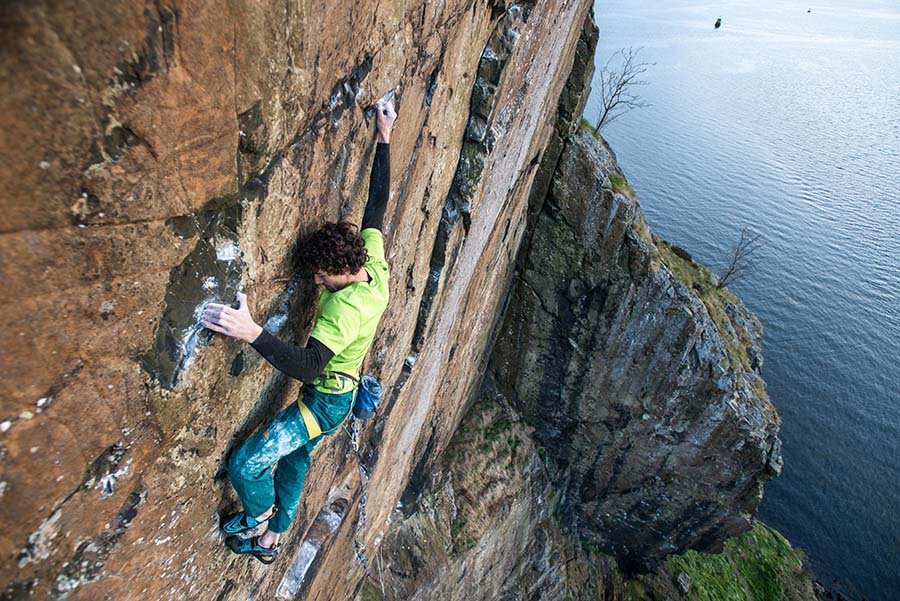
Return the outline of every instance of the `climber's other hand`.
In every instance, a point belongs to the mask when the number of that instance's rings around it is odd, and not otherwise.
[[[253,342],[263,330],[253,319],[250,314],[246,294],[238,292],[237,297],[240,306],[236,309],[227,305],[216,303],[209,303],[205,306],[201,320],[203,326],[214,331],[248,342]]]
[[[376,104],[376,124],[379,141],[385,143],[389,143],[391,134],[397,115],[391,100],[379,100]]]

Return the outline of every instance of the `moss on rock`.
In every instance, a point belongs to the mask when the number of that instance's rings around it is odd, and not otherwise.
[[[696,262],[686,251],[657,236],[652,237],[663,261],[678,281],[695,292],[706,308],[725,344],[734,369],[738,373],[751,370],[751,364],[746,347],[748,343],[743,340],[742,329],[734,326],[728,314],[727,306],[738,305],[739,301],[728,289],[717,287],[713,273],[710,269]]]
[[[670,557],[666,562],[667,570],[676,578],[683,573],[690,577],[690,585],[684,599],[691,601],[796,601],[815,599],[812,578],[803,568],[804,555],[800,550],[792,548],[789,542],[775,530],[757,521],[752,530],[729,540],[721,554],[709,554],[691,551],[684,554]]]

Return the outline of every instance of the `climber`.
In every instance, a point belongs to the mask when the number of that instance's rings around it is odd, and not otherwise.
[[[287,344],[256,324],[250,315],[245,293],[238,293],[239,309],[212,302],[205,307],[201,321],[204,327],[248,342],[272,365],[289,376],[304,382],[300,398],[278,413],[272,421],[254,433],[232,453],[227,465],[230,479],[242,503],[242,511],[223,517],[220,524],[228,547],[236,553],[252,555],[266,565],[276,560],[279,536],[286,531],[295,515],[312,452],[323,436],[337,430],[351,411],[361,366],[388,301],[389,270],[384,251],[383,223],[390,185],[390,137],[396,115],[391,101],[376,102],[376,127],[378,139],[361,229],[347,222],[325,223],[301,248],[300,261],[314,276],[314,283],[325,288],[318,301],[315,323],[304,349]],[[247,538],[240,536],[266,523],[265,533]]]

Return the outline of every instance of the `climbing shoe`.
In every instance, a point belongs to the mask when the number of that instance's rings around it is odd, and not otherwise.
[[[274,562],[277,555],[278,544],[270,548],[260,546],[258,542],[258,537],[253,537],[246,539],[236,536],[229,536],[225,542],[226,546],[233,552],[237,554],[250,554],[264,564],[268,565]]]
[[[266,522],[274,515],[274,511],[270,516],[262,520],[257,520],[251,516],[247,516],[243,511],[230,514],[222,518],[220,524],[221,530],[227,535],[234,535],[244,533],[254,529],[261,524]]]

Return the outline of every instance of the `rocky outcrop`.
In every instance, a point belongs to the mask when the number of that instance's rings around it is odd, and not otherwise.
[[[381,546],[368,591],[360,599],[390,599],[505,600],[618,599],[624,591],[624,578],[612,558],[580,543],[559,527],[557,517],[559,497],[533,442],[533,431],[499,400],[485,398],[473,404],[420,496],[395,512],[394,525]]]
[[[0,127],[4,160],[0,166],[0,272],[6,291],[2,313],[0,439],[2,589],[5,598],[142,599],[349,598],[363,575],[353,554],[359,487],[345,438],[333,437],[317,451],[298,516],[275,564],[268,569],[225,551],[216,535],[217,514],[235,502],[219,468],[233,445],[297,395],[297,385],[274,371],[248,347],[201,330],[197,310],[211,298],[231,303],[239,286],[247,287],[252,314],[285,339],[302,342],[308,331],[314,299],[311,285],[294,275],[297,240],[326,220],[360,218],[374,139],[366,108],[392,89],[401,114],[392,142],[392,199],[387,216],[392,298],[368,363],[391,391],[380,416],[364,433],[372,477],[364,542],[371,556],[408,481],[428,472],[449,440],[479,382],[522,235],[527,201],[589,8],[587,0],[487,1],[460,0],[437,3],[308,3],[172,1],[12,3],[4,6]]]
[[[670,554],[690,549],[716,550],[731,536],[746,530],[761,499],[764,480],[780,469],[777,415],[759,374],[761,325],[731,293],[716,287],[708,270],[692,261],[688,253],[651,236],[633,193],[607,146],[584,128],[567,140],[545,197],[532,198],[540,204],[503,325],[489,367],[497,387],[530,425],[560,494],[560,519],[566,527],[631,567],[649,566]]]

